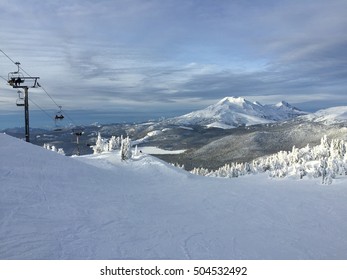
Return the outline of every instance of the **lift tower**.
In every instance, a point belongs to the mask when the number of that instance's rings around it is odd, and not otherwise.
[[[24,104],[25,126],[25,136],[26,142],[30,142],[29,115],[28,89],[31,88],[35,88],[39,87],[39,83],[36,81],[40,78],[38,77],[34,77],[30,76],[26,77],[20,72],[20,63],[16,62],[17,67],[18,67],[17,71],[8,73],[8,84],[14,88],[19,89],[23,89],[24,91]]]

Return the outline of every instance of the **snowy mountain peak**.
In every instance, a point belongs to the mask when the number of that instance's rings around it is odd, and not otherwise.
[[[233,104],[241,106],[246,103],[246,100],[244,98],[240,97],[226,97],[224,98],[218,102],[217,103],[216,105],[229,105]]]
[[[236,111],[243,110],[249,110],[253,111],[253,109],[258,107],[262,105],[261,104],[257,102],[251,102],[247,100],[242,97],[225,97],[214,105],[208,106],[211,108],[219,108],[228,109]]]
[[[293,106],[292,106],[288,103],[286,101],[282,101],[278,103],[274,106],[279,107],[286,107],[293,108]]]
[[[284,101],[281,102],[275,105],[263,105],[258,102],[251,102],[242,97],[226,97],[216,103],[204,109],[192,112],[188,114],[168,120],[171,123],[181,125],[201,125],[211,127],[229,128],[274,122],[293,118],[297,116],[305,114],[305,112],[299,110]]]
[[[260,102],[256,101],[254,101],[253,104],[255,105],[262,106],[262,104]]]
[[[276,107],[279,108],[286,108],[288,110],[294,110],[299,111],[301,110],[293,106],[287,102],[286,101],[282,101],[278,103],[274,106]]]

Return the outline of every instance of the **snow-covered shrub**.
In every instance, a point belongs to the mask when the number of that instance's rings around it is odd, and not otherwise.
[[[209,170],[201,167],[197,167],[199,168],[195,168],[190,172],[193,174],[203,176],[209,176],[207,175],[211,172]]]
[[[61,148],[59,148],[57,152],[58,154],[65,155],[65,153],[63,149]]]
[[[172,163],[171,165],[177,168],[181,169],[185,169],[184,163],[183,165],[181,165],[178,163]]]
[[[61,148],[57,149],[54,145],[51,145],[47,143],[44,143],[43,148],[45,148],[45,149],[53,151],[59,153],[57,154],[65,155],[65,153],[63,149]]]

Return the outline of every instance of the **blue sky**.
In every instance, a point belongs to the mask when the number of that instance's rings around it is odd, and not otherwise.
[[[264,103],[274,103],[283,100],[309,111],[332,106],[347,105],[346,91],[347,81],[347,1],[343,0],[271,0],[267,1],[253,0],[79,0],[24,0],[18,1],[0,0],[0,48],[16,61],[20,61],[23,68],[31,75],[41,77],[41,83],[50,95],[66,110],[77,110],[117,112],[141,112],[146,115],[183,113],[209,105],[226,96],[243,96],[249,100]],[[17,93],[0,78],[0,106],[2,111],[19,110],[14,106]],[[56,107],[41,89],[34,89],[30,94],[32,100],[46,110]],[[15,66],[0,52],[0,75],[6,78],[8,72],[15,70]]]

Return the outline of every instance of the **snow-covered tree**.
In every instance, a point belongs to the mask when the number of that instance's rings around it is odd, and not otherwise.
[[[105,147],[107,144],[105,140],[103,139],[102,138],[100,132],[98,132],[98,135],[96,143],[92,148],[94,152],[94,154],[99,154],[105,151]]]
[[[134,152],[134,156],[139,156],[138,146],[136,144]]]
[[[62,148],[58,148],[58,149],[53,145],[47,144],[49,143],[44,143],[43,148],[44,148],[51,151],[57,152],[58,154],[65,155],[65,153],[63,149]]]
[[[120,137],[112,136],[108,142],[108,151],[116,150],[120,149],[121,143]]]
[[[294,146],[293,145],[292,152],[290,154],[290,160],[291,164],[294,164],[298,162],[299,160],[299,149]]]
[[[300,149],[294,146],[290,152],[282,151],[272,155],[256,159],[251,163],[235,163],[227,164],[213,171],[201,168],[195,168],[191,171],[193,174],[217,177],[229,177],[229,178],[241,176],[252,173],[260,173],[267,172],[272,177],[281,177],[292,176],[301,179],[306,176],[317,178],[321,177],[322,184],[330,184],[336,176],[347,175],[347,148],[345,141],[338,139],[332,139],[329,144],[328,137],[323,136],[319,145],[312,147],[309,145]]]
[[[177,168],[181,169],[185,169],[185,166],[183,165],[178,164],[180,163],[171,163],[171,165]],[[191,172],[192,173],[194,174],[195,173]],[[200,174],[195,174],[197,175],[198,175]]]
[[[124,160],[130,159],[132,155],[132,153],[131,146],[132,148],[131,140],[128,135],[126,138],[122,140],[121,145],[121,150],[120,148],[121,154],[121,159]]]
[[[203,176],[209,176],[207,175],[211,173],[210,172],[208,169],[201,167],[197,167],[199,168],[195,168],[192,170],[191,171],[192,174]]]

